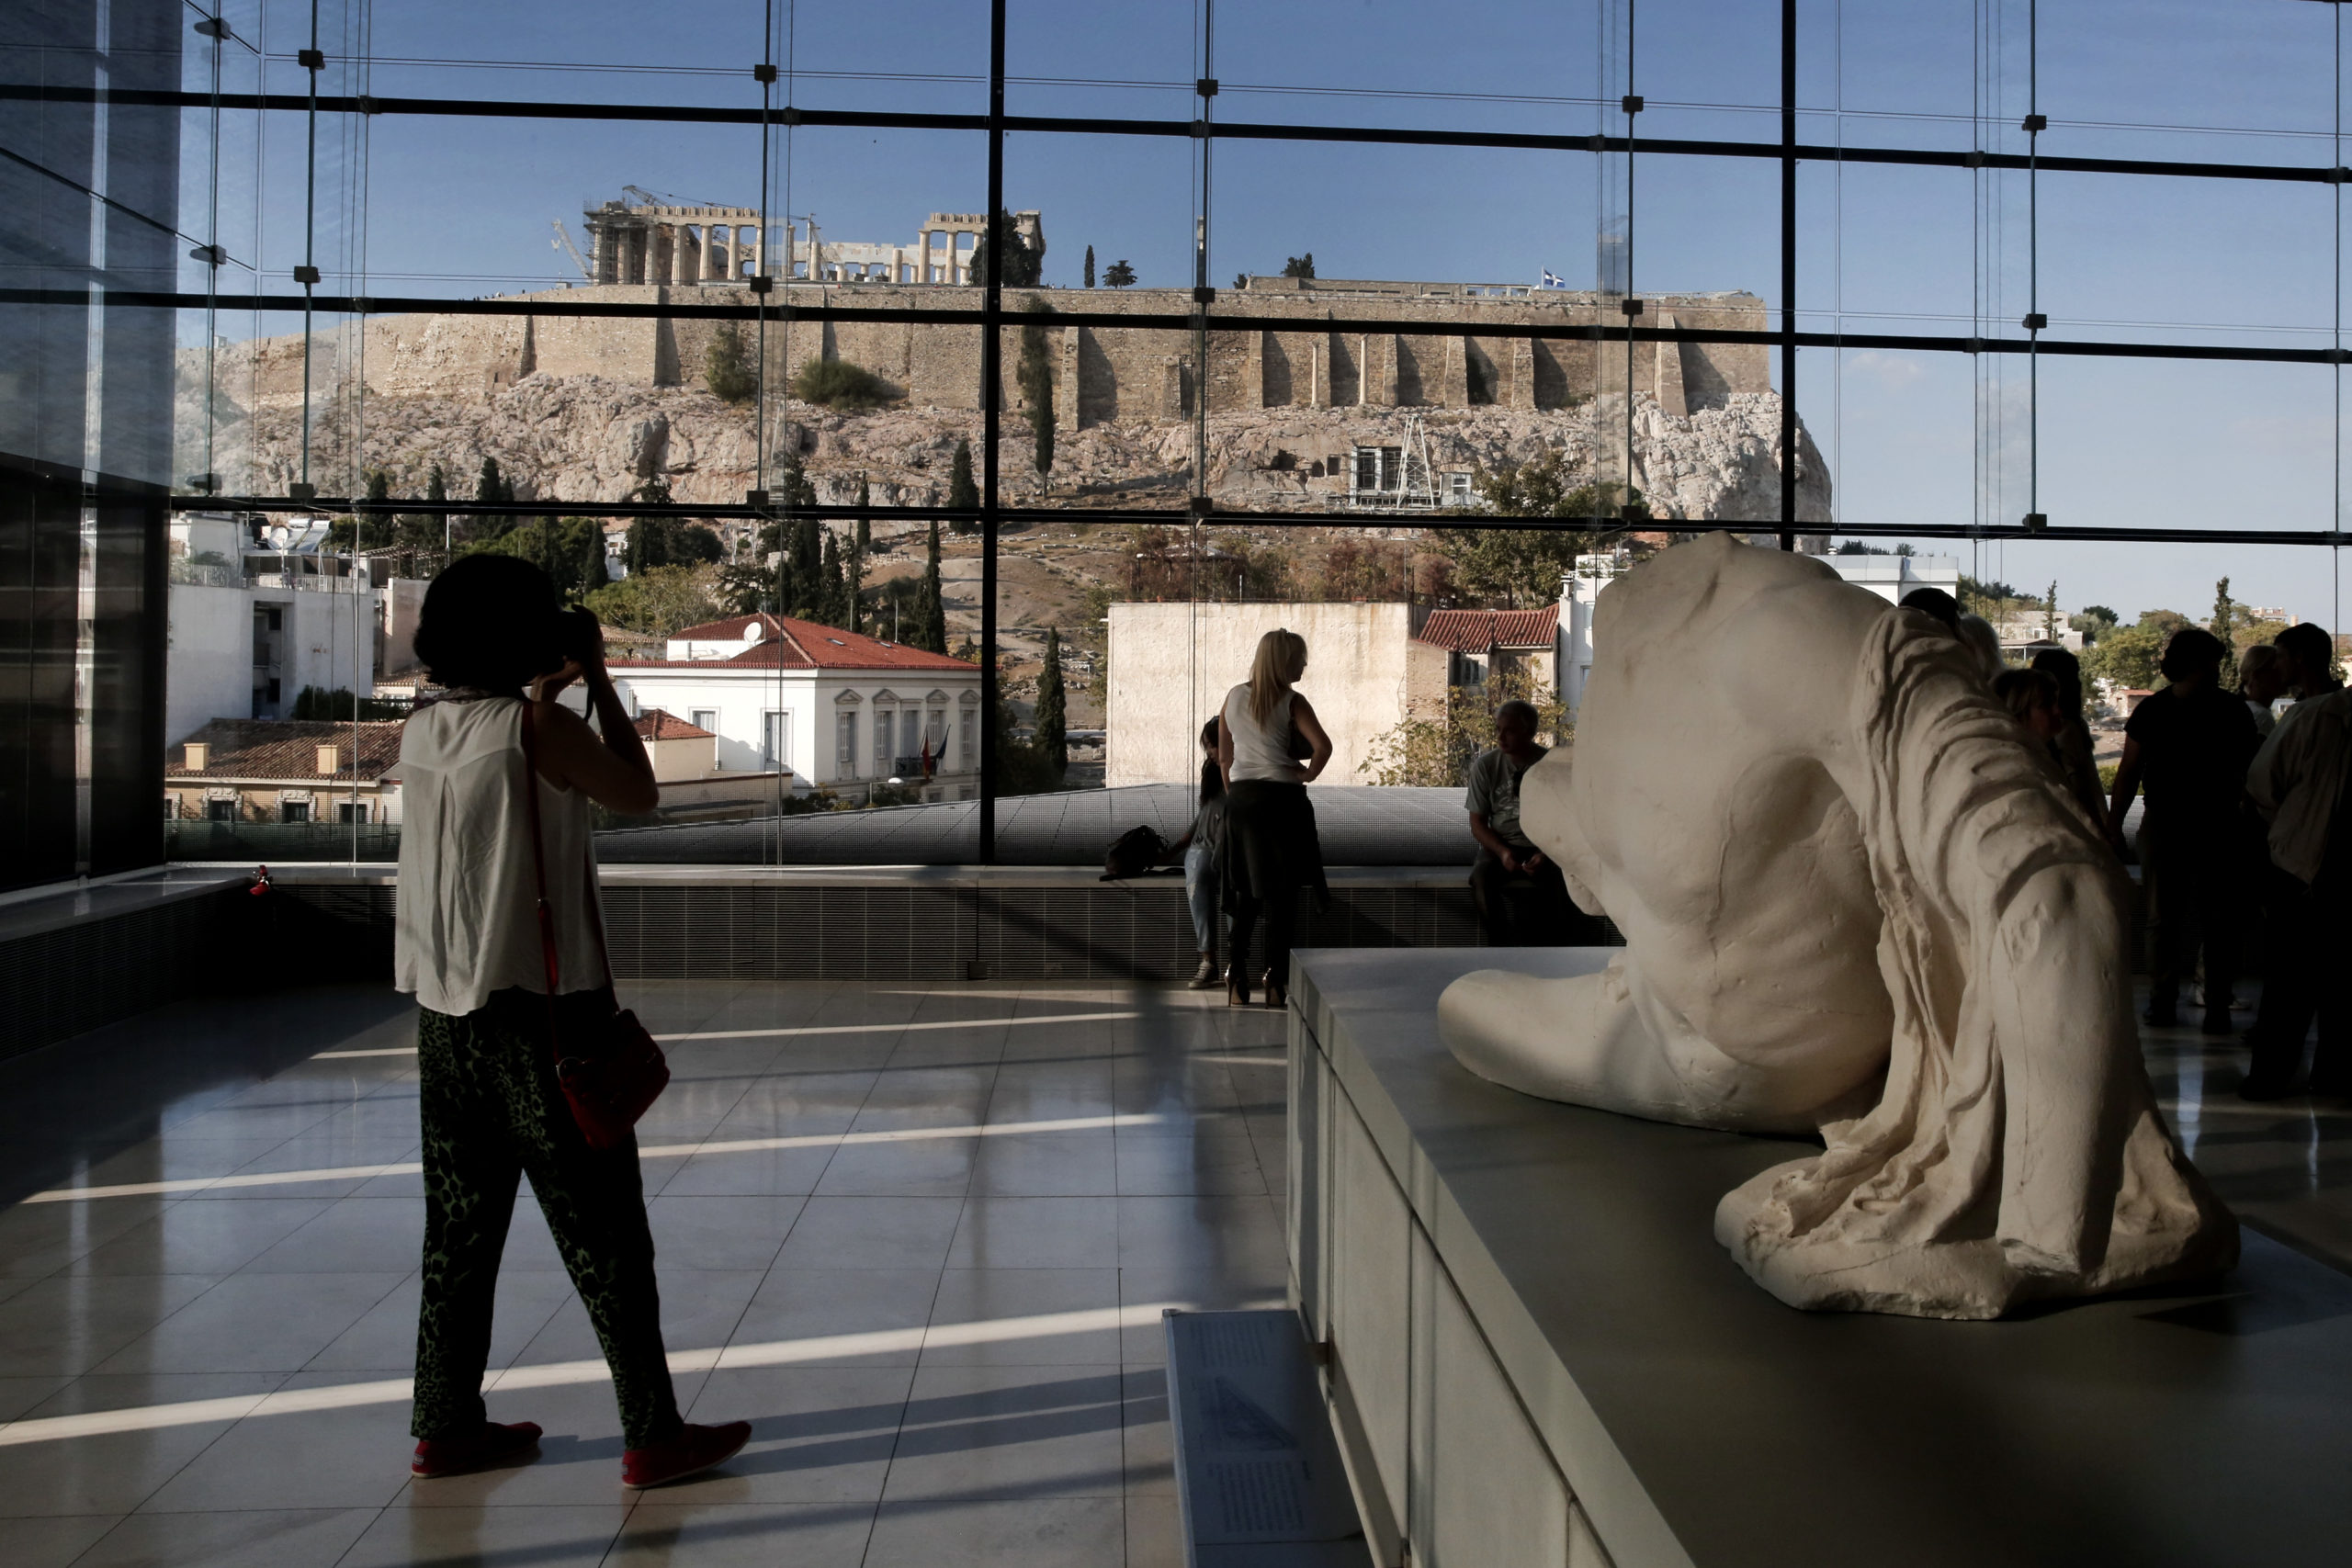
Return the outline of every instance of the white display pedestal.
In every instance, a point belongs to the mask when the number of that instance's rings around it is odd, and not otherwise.
[[[1667,1126],[1524,1097],[1471,1076],[1438,1043],[1434,1007],[1447,982],[1505,957],[1490,950],[1317,951],[1296,955],[1291,1033],[1289,1217],[1293,1300],[1322,1352],[1324,1386],[1376,1562],[1442,1568],[1983,1568],[1987,1565],[2340,1564],[2345,1559],[2343,1456],[2352,1452],[2352,1279],[2251,1232],[2241,1268],[2221,1285],[2068,1303],[1988,1324],[1794,1312],[1753,1285],[1712,1237],[1712,1214],[1722,1193],[1807,1145]],[[1599,969],[1611,950],[1517,950],[1511,967],[1557,976]]]

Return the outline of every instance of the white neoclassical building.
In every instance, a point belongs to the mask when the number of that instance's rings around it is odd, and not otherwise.
[[[796,794],[824,786],[851,797],[894,779],[934,800],[977,797],[979,778],[980,670],[973,663],[802,620],[759,614],[689,627],[668,638],[664,660],[613,661],[616,687],[634,716],[660,708],[716,737],[714,761],[717,772],[789,773]]]

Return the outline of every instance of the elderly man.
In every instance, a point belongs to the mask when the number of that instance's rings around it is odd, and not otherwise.
[[[1486,941],[1492,946],[1517,946],[1560,940],[1568,900],[1561,870],[1524,836],[1520,818],[1520,783],[1526,771],[1548,752],[1534,741],[1539,715],[1530,703],[1514,699],[1502,705],[1496,713],[1497,746],[1480,753],[1470,762],[1465,800],[1472,834],[1479,850],[1469,878]],[[1514,890],[1527,900],[1532,919],[1523,919],[1511,901]]]
[[[2268,823],[2267,946],[2265,987],[2256,1024],[2247,1037],[2253,1058],[2239,1092],[2247,1100],[2277,1100],[2292,1092],[2307,1032],[2316,1016],[2319,1035],[2308,1087],[2314,1095],[2352,1094],[2352,996],[2348,996],[2342,952],[2352,932],[2352,835],[2341,831],[2346,776],[2352,776],[2352,693],[2329,684],[2324,633],[2310,655],[2299,660],[2298,688],[2305,694],[2278,723],[2248,771],[2246,792]],[[2293,659],[2298,652],[2282,635],[2278,644]]]

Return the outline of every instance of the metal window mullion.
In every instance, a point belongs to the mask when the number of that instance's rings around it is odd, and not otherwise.
[[[1797,176],[1796,133],[1798,0],[1781,0],[1781,277],[1780,453],[1780,549],[1792,552],[1796,548],[1797,477],[1796,472]]]
[[[981,758],[977,858],[981,864],[993,863],[996,854],[995,821],[999,763],[997,736],[1000,694],[997,613],[1000,487],[1002,274],[1007,235],[1000,231],[1003,210],[1004,106],[1007,18],[1006,0],[991,0],[988,131],[988,205],[982,242],[987,245],[981,355],[983,432],[981,629]]]

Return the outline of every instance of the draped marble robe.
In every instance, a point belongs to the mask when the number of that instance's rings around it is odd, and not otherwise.
[[[1724,1197],[1716,1236],[1759,1283],[1793,1306],[1991,1318],[2023,1302],[2215,1273],[2235,1261],[2236,1224],[2186,1158],[2153,1100],[2132,1018],[2127,881],[2060,778],[1987,691],[1964,647],[1936,622],[1844,582],[1821,562],[1715,537],[1668,550],[1608,588],[1596,608],[1596,650],[1574,741],[1532,767],[1521,783],[1522,829],[1561,864],[1579,907],[1612,917],[1628,942],[1604,972],[1559,980],[1484,970],[1457,980],[1440,1001],[1441,1034],[1466,1067],[1525,1092],[1688,1125],[1821,1134],[1823,1153],[1771,1168]]]

